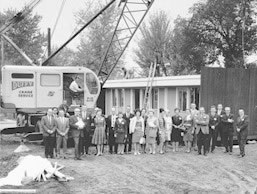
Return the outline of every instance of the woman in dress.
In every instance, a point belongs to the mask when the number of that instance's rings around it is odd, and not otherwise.
[[[182,121],[182,117],[180,115],[180,110],[179,108],[175,108],[174,113],[175,111],[175,115],[173,116],[172,117],[172,136],[171,134],[172,140],[173,152],[178,151],[179,143],[179,142],[181,138],[181,129],[179,129],[183,126]]]
[[[131,119],[130,124],[130,128],[129,126],[130,132],[131,135],[132,133],[132,142],[134,145],[134,155],[140,155],[139,148],[140,150],[140,140],[144,135],[144,120],[141,116],[141,113],[139,109],[135,110],[135,116]]]
[[[149,110],[149,113],[146,126],[146,142],[150,149],[150,154],[155,154],[156,145],[156,141],[158,126],[158,119],[154,116],[154,112],[153,110]]]
[[[193,117],[189,108],[188,110],[187,108],[186,113],[186,114],[183,120],[183,125],[185,129],[185,133],[183,137],[183,141],[185,142],[186,150],[187,153],[190,153],[191,152],[191,148],[193,139]]]
[[[164,147],[164,151],[165,153],[168,145],[168,144],[171,140],[172,123],[172,120],[171,115],[169,110],[167,108],[166,112],[166,116],[164,117],[165,121],[165,142]]]
[[[144,107],[141,111],[141,116],[144,120],[144,129],[146,128],[146,124],[147,120],[148,117],[146,113],[146,109]],[[141,147],[142,153],[146,153],[145,149],[146,151],[146,142],[144,141],[142,144],[141,142]],[[144,137],[143,135],[144,139],[145,140],[146,137],[145,130],[144,131]]]
[[[158,122],[159,124],[159,131],[158,129],[159,135],[159,142],[160,154],[164,154],[163,148],[164,150],[165,136],[165,131],[166,133],[165,124],[165,112],[163,108],[160,108],[160,114]]]
[[[127,132],[128,128],[126,120],[123,118],[123,114],[124,113],[120,112],[118,113],[118,117],[115,123],[114,131],[115,141],[117,145],[118,143],[118,149],[117,153],[123,155],[124,153],[124,146],[127,136]]]
[[[103,155],[103,147],[106,140],[106,136],[105,132],[106,124],[105,119],[102,115],[102,111],[99,107],[99,109],[97,109],[95,118],[94,119],[94,124],[95,128],[94,133],[92,139],[92,144],[95,144],[97,147],[97,156]]]

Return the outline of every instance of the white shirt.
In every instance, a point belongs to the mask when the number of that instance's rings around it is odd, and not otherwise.
[[[71,91],[72,90],[74,92],[79,92],[83,90],[81,89],[80,89],[78,85],[74,80],[70,85],[69,87]]]

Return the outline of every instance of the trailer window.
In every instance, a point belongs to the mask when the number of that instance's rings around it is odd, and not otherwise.
[[[12,73],[12,78],[17,79],[33,79],[34,77],[34,75],[30,73]]]
[[[98,92],[98,88],[97,77],[92,73],[86,73],[86,85],[91,95],[92,94],[97,94]]]
[[[55,87],[60,86],[60,75],[58,74],[41,74],[40,78],[40,82],[41,86],[50,86]]]

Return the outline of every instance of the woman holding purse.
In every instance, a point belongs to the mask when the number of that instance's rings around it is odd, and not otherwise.
[[[115,123],[114,131],[115,141],[118,145],[118,152],[116,153],[123,155],[124,153],[124,146],[127,136],[127,126],[128,128],[126,121],[123,117],[123,113],[121,112],[119,112],[118,115],[118,117]]]
[[[130,124],[130,128],[129,126],[130,132],[131,135],[132,133],[132,142],[134,145],[134,155],[140,155],[139,148],[140,150],[140,139],[143,138],[144,134],[144,120],[141,116],[141,113],[139,109],[135,110],[135,116],[131,119]]]
[[[155,154],[156,152],[156,140],[158,128],[158,119],[154,116],[154,112],[153,110],[149,110],[149,113],[146,126],[146,142],[150,149],[150,154]]]
[[[185,129],[184,133],[185,133],[183,137],[183,141],[185,142],[186,150],[187,153],[190,153],[191,151],[192,144],[193,140],[193,117],[189,108],[188,110],[187,108],[186,113],[186,114],[183,120],[183,125]]]

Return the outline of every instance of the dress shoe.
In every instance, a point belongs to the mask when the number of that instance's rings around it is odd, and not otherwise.
[[[242,158],[246,155],[244,154],[242,155],[237,156],[240,158]]]
[[[201,152],[198,152],[198,155],[201,155]]]

